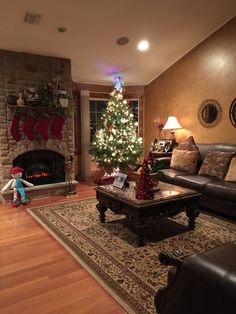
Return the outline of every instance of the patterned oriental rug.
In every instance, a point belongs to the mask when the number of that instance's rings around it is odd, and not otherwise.
[[[185,214],[180,214],[171,220],[161,217],[148,220],[148,231],[145,235],[146,245],[142,247],[137,247],[135,234],[128,227],[127,222],[124,216],[115,215],[110,211],[106,211],[106,224],[99,223],[99,214],[96,208],[97,202],[95,198],[40,207],[31,208],[27,210],[77,259],[80,263],[111,295],[128,313],[156,313],[154,305],[154,297],[158,289],[166,285],[169,266],[159,264],[158,256],[160,251],[170,251],[177,250],[182,252],[182,257],[194,253],[198,253],[217,246],[226,242],[236,240],[236,224],[203,214],[196,219],[196,227],[194,231],[187,229],[188,221]]]

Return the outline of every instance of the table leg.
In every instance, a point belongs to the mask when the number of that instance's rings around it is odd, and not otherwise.
[[[135,226],[136,224],[137,236],[137,242],[138,246],[144,246],[145,243],[144,242],[143,231],[145,227],[144,220],[144,218],[142,217],[140,217],[136,219],[136,223]]]
[[[96,206],[99,212],[99,218],[101,223],[105,223],[105,213],[108,207],[104,204],[102,203],[98,203]]]
[[[196,205],[191,207],[187,209],[186,210],[186,214],[189,219],[189,228],[190,230],[194,230],[195,226],[195,220],[198,216],[199,214],[199,210],[197,206]]]

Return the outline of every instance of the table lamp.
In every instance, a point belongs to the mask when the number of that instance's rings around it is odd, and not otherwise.
[[[176,144],[176,141],[174,131],[176,129],[180,129],[182,128],[178,121],[176,117],[172,116],[169,116],[167,121],[163,128],[163,130],[171,130],[170,132],[172,136],[174,144],[175,142]]]

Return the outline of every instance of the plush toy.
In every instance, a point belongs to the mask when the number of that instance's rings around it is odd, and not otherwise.
[[[26,199],[25,190],[22,184],[24,184],[29,187],[31,187],[35,185],[21,178],[23,171],[25,170],[19,167],[13,167],[10,171],[11,174],[13,178],[2,188],[1,192],[3,192],[9,189],[13,189],[13,198],[12,207],[16,207],[20,206],[21,202],[23,205],[27,205],[29,203],[29,199],[27,197]],[[20,201],[18,198],[18,193],[20,196]]]

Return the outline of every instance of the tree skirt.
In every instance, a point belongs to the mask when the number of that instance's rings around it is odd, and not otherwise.
[[[203,214],[197,218],[195,230],[189,232],[188,225],[188,220],[184,213],[178,215],[172,219],[160,217],[148,220],[148,229],[145,235],[146,243],[144,247],[138,247],[136,243],[136,236],[130,229],[124,216],[113,214],[109,209],[106,213],[106,223],[102,224],[99,220],[99,214],[96,208],[97,202],[94,198],[27,209],[32,214],[80,263],[111,295],[128,313],[156,313],[154,305],[154,296],[159,288],[166,286],[169,266],[161,265],[158,259],[160,251],[181,251],[181,257],[194,253],[198,253],[236,239],[236,224]]]

